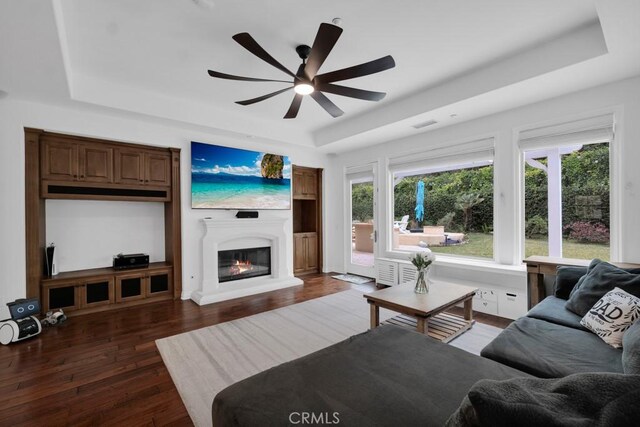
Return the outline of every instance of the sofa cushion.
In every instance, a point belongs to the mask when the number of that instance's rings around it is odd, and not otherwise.
[[[553,296],[549,296],[532,308],[526,315],[529,317],[543,320],[560,325],[582,330],[586,330],[586,328],[580,324],[582,319],[581,317],[565,308],[566,300]]]
[[[213,425],[228,426],[281,426],[290,424],[289,417],[293,412],[328,413],[330,422],[335,411],[339,413],[339,425],[374,426],[442,426],[475,382],[485,378],[500,379],[528,376],[524,373],[437,341],[414,331],[391,325],[384,325],[303,357],[262,372],[232,385],[218,393],[212,404]]]
[[[575,374],[559,379],[543,379],[521,378],[500,381],[490,380],[481,380],[473,386],[459,408],[448,421],[447,427],[514,426],[624,426],[637,425],[640,415],[640,407],[636,404],[640,399],[640,375],[630,375],[606,373]]]
[[[528,317],[522,317],[508,326],[504,331],[482,350],[481,355],[504,364],[539,377],[563,377],[574,373],[587,372],[623,372],[622,365],[622,350],[611,347],[593,333],[563,326],[541,320]]]
[[[634,322],[640,318],[640,299],[618,288],[616,288],[603,296],[589,311],[581,320],[581,324],[601,338],[605,342],[615,348],[621,348],[623,335],[630,327]]]
[[[623,369],[626,374],[635,374],[640,375],[640,321],[637,321],[626,331],[623,337],[623,346],[622,361]]]
[[[635,274],[625,271],[605,262],[595,262],[600,260],[594,260],[588,269],[588,273],[580,280],[574,289],[566,303],[565,307],[569,310],[583,317],[593,306],[598,301],[608,292],[617,287],[637,297],[640,297],[640,274]]]
[[[571,292],[580,279],[587,273],[587,267],[559,266],[556,273],[556,277],[554,285],[554,293],[555,297],[567,300]]]

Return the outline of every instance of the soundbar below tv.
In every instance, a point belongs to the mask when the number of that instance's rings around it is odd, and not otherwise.
[[[291,209],[291,162],[287,156],[195,142],[191,142],[192,209],[266,210],[271,209],[282,210]]]

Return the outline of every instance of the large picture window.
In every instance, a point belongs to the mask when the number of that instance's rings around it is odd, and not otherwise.
[[[610,172],[610,150],[614,135],[614,116],[610,113],[521,131],[519,141],[524,157],[524,212],[525,256],[538,255],[582,259],[598,258],[607,260],[611,257],[610,245],[611,207],[610,192],[611,185]]]
[[[524,151],[525,161],[525,256],[538,255],[583,259],[599,258],[607,261],[610,256],[610,196],[609,143],[594,143],[590,144],[576,144]]]
[[[399,169],[393,173],[393,200],[392,251],[415,251],[426,246],[436,253],[493,259],[493,166],[491,157],[464,162],[430,166],[420,169],[405,170]]]

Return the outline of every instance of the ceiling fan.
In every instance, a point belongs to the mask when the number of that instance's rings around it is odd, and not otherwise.
[[[270,98],[294,88],[295,94],[293,100],[284,118],[291,119],[296,117],[300,108],[304,96],[309,95],[334,118],[341,116],[344,112],[325,96],[323,92],[370,101],[378,101],[384,98],[386,93],[365,90],[333,84],[334,82],[351,79],[377,73],[395,67],[395,61],[390,55],[365,63],[322,74],[317,73],[335,45],[343,30],[334,24],[321,23],[312,47],[305,45],[296,46],[296,51],[301,59],[302,63],[295,74],[282,65],[268,53],[246,32],[234,35],[232,39],[259,58],[292,77],[294,81],[264,79],[239,76],[208,70],[210,76],[223,79],[256,82],[275,82],[292,83],[292,86],[255,98],[235,102],[241,105],[250,105]]]

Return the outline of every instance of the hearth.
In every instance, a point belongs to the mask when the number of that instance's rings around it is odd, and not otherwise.
[[[218,251],[218,277],[220,283],[262,276],[266,276],[271,275],[271,247],[259,247],[255,248],[249,248]]]

